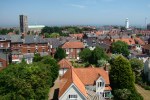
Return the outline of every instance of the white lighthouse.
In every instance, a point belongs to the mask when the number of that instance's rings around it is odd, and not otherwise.
[[[126,18],[125,25],[126,29],[129,29],[129,20],[130,19]]]

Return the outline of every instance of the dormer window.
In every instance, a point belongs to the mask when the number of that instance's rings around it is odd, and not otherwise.
[[[104,86],[104,82],[98,82],[98,87],[103,87]]]

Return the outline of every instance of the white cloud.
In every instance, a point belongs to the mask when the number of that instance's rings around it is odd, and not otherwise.
[[[70,6],[80,8],[85,8],[87,6],[82,5],[72,4],[70,4]]]

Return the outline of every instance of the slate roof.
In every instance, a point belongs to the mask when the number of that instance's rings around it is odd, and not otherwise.
[[[46,43],[45,39],[42,38],[42,37],[34,35],[25,35],[23,40],[21,36],[21,35],[0,35],[0,38],[5,38],[7,40],[11,40],[12,43],[18,43],[16,42],[28,44],[31,43]]]

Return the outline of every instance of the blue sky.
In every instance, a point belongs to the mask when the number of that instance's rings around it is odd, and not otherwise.
[[[35,24],[52,25],[104,25],[124,25],[126,17],[127,18],[129,18],[131,26],[132,25],[144,25],[145,21],[144,21],[147,16],[147,20],[150,24],[150,0],[0,0],[0,26],[19,26],[19,14],[23,14],[28,16],[28,23],[31,25]]]

